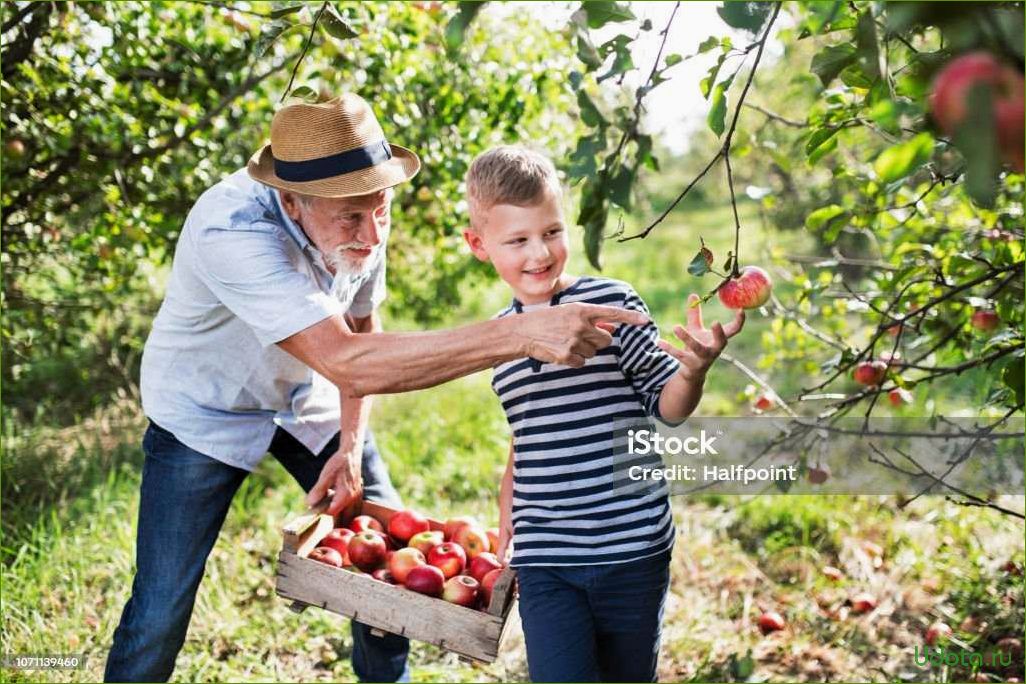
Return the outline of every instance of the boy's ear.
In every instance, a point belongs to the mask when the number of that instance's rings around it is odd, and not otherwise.
[[[481,235],[475,231],[469,228],[465,228],[462,232],[465,241],[475,257],[484,262],[489,262],[489,257],[483,246],[483,241]]]

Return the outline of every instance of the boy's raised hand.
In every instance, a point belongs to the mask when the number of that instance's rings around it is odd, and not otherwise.
[[[708,369],[726,346],[729,338],[737,334],[743,327],[745,320],[744,310],[738,310],[734,319],[725,325],[715,322],[710,329],[704,328],[698,294],[692,294],[688,296],[687,311],[687,326],[675,325],[672,332],[686,345],[682,350],[663,340],[658,340],[658,347],[680,361],[681,366],[680,373],[686,380],[702,379]]]

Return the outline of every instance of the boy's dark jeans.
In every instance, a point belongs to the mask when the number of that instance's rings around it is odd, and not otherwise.
[[[598,565],[518,567],[519,607],[525,635],[530,678],[538,682],[655,682],[663,608],[669,583],[669,551],[652,557],[626,563]]]
[[[219,534],[232,499],[248,472],[221,462],[193,450],[178,441],[171,433],[151,422],[143,440],[144,460],[137,537],[136,570],[131,597],[126,605],[106,664],[105,682],[166,681],[171,676],[178,653],[184,641],[206,560]],[[352,667],[362,681],[408,681],[407,660],[409,640],[393,635],[374,637],[366,626],[353,621]],[[269,450],[306,491],[313,487],[325,462],[338,449],[338,434],[317,456],[279,427]],[[364,445],[362,472],[366,497],[397,508],[402,506],[370,434]],[[279,628],[274,624],[267,624],[268,631]]]

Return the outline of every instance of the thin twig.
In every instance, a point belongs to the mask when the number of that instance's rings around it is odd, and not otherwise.
[[[295,64],[288,83],[278,103],[283,102],[292,88],[293,83],[299,68],[312,42],[317,26],[319,19],[324,11],[328,8],[329,2],[326,0],[319,9],[312,22],[310,32],[298,59]]]

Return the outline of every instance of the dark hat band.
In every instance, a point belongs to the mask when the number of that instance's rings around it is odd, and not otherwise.
[[[284,161],[273,157],[275,174],[282,180],[293,182],[305,182],[325,179],[357,171],[384,163],[392,158],[390,147],[386,140],[382,140],[367,145],[330,156],[301,161]]]

